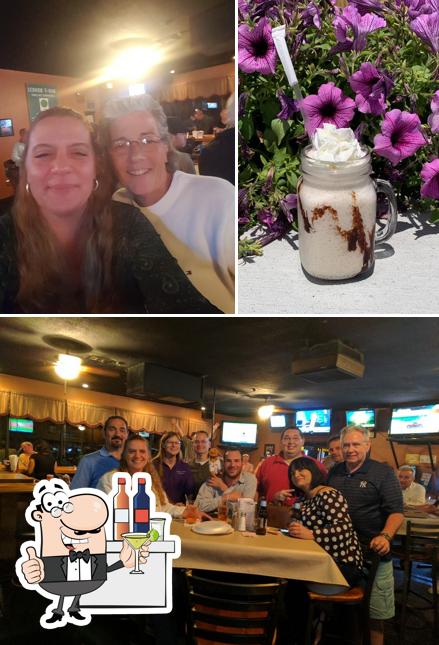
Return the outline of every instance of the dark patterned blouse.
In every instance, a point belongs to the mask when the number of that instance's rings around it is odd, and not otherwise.
[[[316,494],[311,498],[304,501],[301,510],[303,525],[313,531],[315,541],[331,555],[336,562],[351,565],[361,570],[363,559],[362,550],[356,533],[353,528],[351,519],[349,515],[347,503],[343,495],[338,490],[326,488]]]
[[[166,248],[148,219],[142,215],[138,209],[128,204],[112,202],[114,251],[113,269],[114,303],[107,313],[114,313],[217,314],[222,312],[212,304],[195,288]],[[47,311],[23,311],[16,301],[19,285],[19,275],[17,262],[15,229],[12,216],[7,214],[0,217],[0,313],[93,313],[86,310],[83,295],[79,293],[66,293],[61,300],[60,296],[54,297]]]

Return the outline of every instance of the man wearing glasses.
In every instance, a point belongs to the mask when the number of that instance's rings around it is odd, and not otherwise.
[[[392,561],[390,553],[392,540],[403,521],[403,504],[401,488],[394,472],[389,465],[368,458],[371,445],[368,429],[358,426],[346,426],[341,432],[341,444],[344,458],[343,462],[335,465],[330,471],[328,477],[328,484],[341,491],[346,498],[353,525],[363,545],[378,553],[381,557],[370,599],[370,628],[371,645],[382,645],[384,641],[384,626],[383,621],[394,617],[394,583]]]
[[[166,247],[193,284],[212,304],[225,313],[234,313],[234,188],[230,183],[218,178],[187,174],[176,169],[174,149],[169,136],[166,116],[158,102],[148,95],[108,101],[105,107],[103,128],[106,144],[116,174],[123,187],[113,195],[113,200],[136,205],[153,225]]]

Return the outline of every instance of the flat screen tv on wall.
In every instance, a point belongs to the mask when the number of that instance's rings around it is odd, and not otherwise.
[[[257,433],[258,427],[257,423],[251,422],[222,421],[220,444],[224,446],[253,447],[257,446]]]
[[[411,435],[409,436],[439,434],[439,405],[433,404],[428,405],[398,408],[393,408],[390,428],[389,432],[390,436],[396,436]]]
[[[358,409],[356,410],[352,410],[346,411],[346,425],[350,425],[359,426],[365,427],[369,429],[375,429],[375,409]]]
[[[12,119],[7,118],[5,119],[0,119],[0,137],[14,136],[13,122]]]
[[[303,433],[330,433],[331,409],[311,409],[309,410],[300,410],[296,411],[296,425]]]

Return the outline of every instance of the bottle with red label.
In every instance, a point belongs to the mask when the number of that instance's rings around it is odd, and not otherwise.
[[[126,489],[126,482],[125,478],[118,478],[118,493],[114,496],[113,505],[113,540],[123,540],[122,535],[124,533],[128,533],[130,529],[129,524],[129,515],[130,501]]]
[[[135,532],[144,533],[149,531],[150,527],[150,501],[149,496],[146,492],[145,487],[146,483],[146,479],[140,478],[138,480],[138,490],[133,499],[133,531]]]

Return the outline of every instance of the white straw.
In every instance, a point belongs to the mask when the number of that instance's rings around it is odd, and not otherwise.
[[[307,116],[303,108],[303,98],[298,81],[291,58],[289,54],[285,38],[286,34],[286,25],[282,25],[272,29],[272,35],[276,50],[282,63],[286,75],[290,86],[293,91],[293,95],[297,102],[304,121],[305,130],[308,134],[307,121]]]

